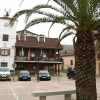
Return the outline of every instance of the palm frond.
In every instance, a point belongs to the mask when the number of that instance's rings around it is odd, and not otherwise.
[[[50,0],[48,0],[47,3],[48,4]]]
[[[49,34],[51,27],[56,23],[53,22],[49,28],[48,33],[48,37],[49,39]]]
[[[39,13],[40,15],[39,10],[39,9],[46,8],[48,8],[49,10],[49,8],[59,12],[61,12],[60,9],[57,8],[52,6],[53,5],[42,4],[40,5],[38,5],[34,7],[31,9],[29,10],[31,11],[28,11],[25,18],[25,20],[26,24],[28,20],[31,15],[35,13]],[[43,11],[41,11],[41,14],[43,14]]]
[[[65,33],[63,36],[58,39],[58,43],[56,47],[56,52],[57,50],[59,45],[63,39],[73,34],[76,34],[72,32],[68,32],[70,33]]]
[[[76,30],[75,27],[76,26],[70,25],[69,25],[63,29],[62,30],[59,35],[59,41],[61,37],[64,32],[67,31],[67,32],[71,29]],[[66,36],[66,35],[65,34],[65,36]]]
[[[24,14],[25,14],[31,10],[29,9],[24,9],[26,10],[22,10],[18,12],[11,18],[10,23],[9,21],[10,26],[13,26],[15,21],[17,20],[17,18]]]
[[[46,17],[41,18],[37,18],[31,21],[26,25],[25,30],[32,26],[37,24],[40,23],[45,23],[49,22],[58,23],[65,25],[66,25],[66,21],[63,19],[65,19],[62,15],[61,17],[57,17],[54,19]]]
[[[56,14],[51,13],[47,13],[43,11],[41,11],[42,7],[44,10],[45,8],[48,9],[46,8],[51,9],[61,14],[62,15],[66,13],[62,10],[57,8],[58,7],[53,7],[52,5],[42,4],[40,5],[38,5],[34,7],[31,9],[30,8],[30,12],[29,10],[26,15],[25,22],[27,23],[28,20],[30,16],[34,13],[36,13],[44,15],[51,17],[52,17]],[[68,12],[67,11],[67,13],[68,13]],[[57,17],[57,14],[56,15]]]
[[[21,3],[25,0],[21,0],[20,6],[23,4]]]

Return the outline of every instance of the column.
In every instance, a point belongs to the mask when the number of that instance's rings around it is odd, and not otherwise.
[[[60,71],[59,64],[58,65],[58,75],[60,75]]]

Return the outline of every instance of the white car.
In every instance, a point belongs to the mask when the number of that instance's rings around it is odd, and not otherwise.
[[[5,79],[11,81],[11,75],[10,71],[8,67],[0,67],[0,79]]]

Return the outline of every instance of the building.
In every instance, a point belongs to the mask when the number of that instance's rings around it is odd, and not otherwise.
[[[63,54],[65,55],[60,55],[60,59],[61,57],[63,59],[63,63],[61,69],[62,70],[74,69],[75,65],[75,59],[73,54]]]
[[[75,65],[75,61],[74,52],[73,46],[69,45],[63,45],[63,50],[60,51],[60,58],[62,58],[64,63],[61,65],[63,68],[63,70],[68,70],[68,68],[74,69]],[[100,76],[100,50],[97,51],[99,52],[97,52],[95,58],[96,56],[96,76]],[[93,43],[95,44],[98,42],[96,41]]]
[[[62,45],[63,49],[63,50],[60,51],[60,58],[62,58],[63,62],[64,63],[60,66],[62,66],[60,70],[65,70],[65,71],[69,69],[70,67],[70,69],[74,69],[75,65],[74,51],[73,45]]]
[[[4,17],[0,17],[0,67],[9,67],[11,71],[12,70],[13,70],[12,64],[14,63],[14,48],[16,40],[16,29],[17,21],[15,22],[13,27],[9,27],[9,22],[10,18],[9,17],[5,15]]]
[[[96,59],[96,76],[100,76],[100,48],[97,53],[96,51],[96,57],[95,55]],[[95,41],[95,45],[97,42],[98,41]]]
[[[49,71],[50,73],[54,75],[56,74],[60,75],[60,70],[59,72],[60,67],[60,63],[61,64],[64,62],[60,61],[59,56],[59,51],[62,50],[62,46],[60,44],[57,50],[58,54],[57,58],[56,55],[56,48],[58,41],[58,39],[56,38],[48,38],[43,35],[38,35],[28,31],[24,32],[24,33],[22,36],[21,33],[23,31],[18,31],[17,33],[15,47],[16,54],[15,57],[15,62],[17,65],[16,69],[15,70],[17,75],[20,70],[29,70],[31,74],[37,74],[39,70],[45,69]]]

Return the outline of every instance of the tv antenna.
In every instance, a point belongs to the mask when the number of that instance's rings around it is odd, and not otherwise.
[[[5,7],[4,12],[4,17],[9,17],[9,13],[11,12],[11,9],[7,10]]]

